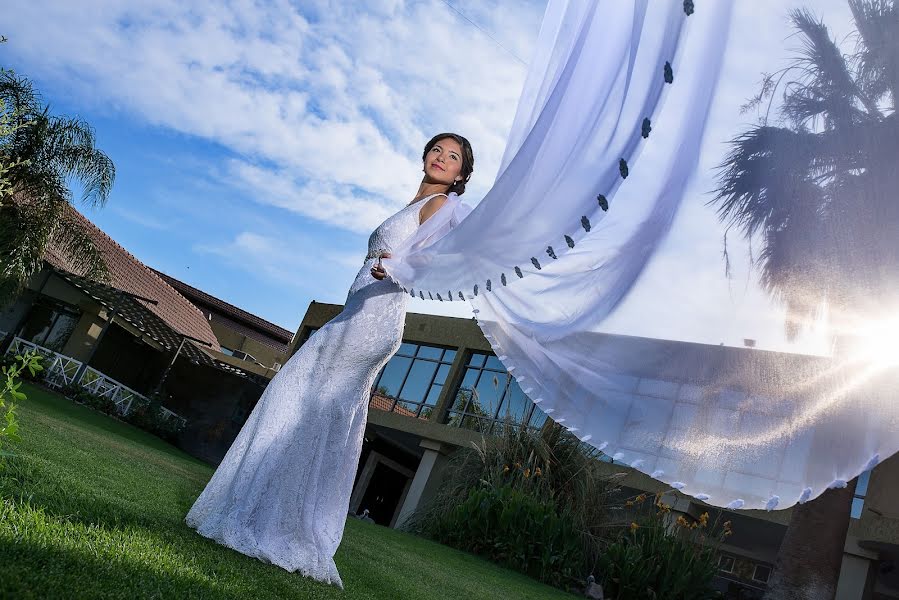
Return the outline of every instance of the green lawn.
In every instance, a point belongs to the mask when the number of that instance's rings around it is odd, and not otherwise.
[[[29,399],[18,404],[22,437],[0,478],[0,598],[224,598],[463,599],[567,599],[569,595],[479,559],[420,538],[350,519],[336,561],[347,588],[342,591],[244,556],[200,536],[183,524],[183,517],[212,473],[212,469],[155,437],[37,388],[22,386]]]

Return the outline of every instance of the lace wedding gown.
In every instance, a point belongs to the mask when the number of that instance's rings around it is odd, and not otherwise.
[[[186,523],[203,535],[242,553],[312,578],[343,587],[333,558],[342,537],[366,423],[370,390],[378,373],[401,344],[408,296],[392,280],[375,280],[369,272],[381,252],[391,250],[414,233],[419,226],[419,210],[430,196],[407,206],[384,221],[370,236],[367,256],[350,289],[342,312],[313,334],[271,380],[228,452],[186,517]]]

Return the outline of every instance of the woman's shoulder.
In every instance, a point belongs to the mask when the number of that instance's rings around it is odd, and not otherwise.
[[[448,195],[444,194],[437,194],[424,202],[419,214],[420,219],[419,220],[420,224],[424,223],[429,218],[435,214],[448,200]]]

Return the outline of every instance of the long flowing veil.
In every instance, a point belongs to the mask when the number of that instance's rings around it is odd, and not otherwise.
[[[889,400],[896,373],[829,357],[612,335],[598,332],[602,324],[624,302],[671,229],[699,159],[700,146],[726,48],[732,2],[550,0],[499,172],[493,187],[473,210],[454,196],[385,264],[388,274],[410,294],[437,302],[468,300],[488,341],[523,391],[551,418],[610,456],[709,503],[732,508],[784,508],[817,496],[829,487],[841,485],[896,452],[899,437],[899,404]],[[669,286],[703,295],[702,280],[688,277]]]

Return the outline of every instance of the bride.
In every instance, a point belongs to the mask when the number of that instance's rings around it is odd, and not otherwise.
[[[451,132],[434,136],[426,145],[422,156],[424,176],[414,200],[386,220],[370,235],[366,259],[350,289],[342,312],[314,333],[271,380],[219,467],[187,515],[186,522],[200,534],[247,555],[343,588],[333,557],[341,541],[366,423],[370,390],[378,373],[401,345],[408,297],[402,288],[388,278],[380,259],[390,257],[390,251],[406,240],[446,202],[449,194],[462,195],[473,170],[473,151],[467,139]]]

